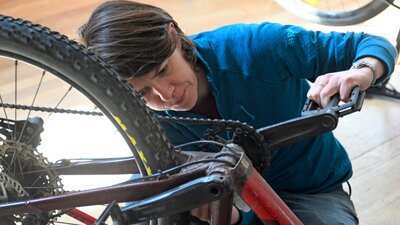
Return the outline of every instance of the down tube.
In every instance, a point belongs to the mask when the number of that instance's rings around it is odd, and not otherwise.
[[[247,179],[244,184],[241,194],[243,199],[252,209],[256,214],[261,221],[265,224],[269,224],[270,221],[275,221],[282,225],[301,225],[302,223],[289,208],[281,199],[264,179],[253,167]]]

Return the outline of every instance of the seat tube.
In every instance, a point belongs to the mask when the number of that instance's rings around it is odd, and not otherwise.
[[[265,224],[270,224],[271,221],[275,221],[282,225],[301,225],[302,223],[283,201],[276,193],[259,173],[252,167],[248,174],[247,179],[244,183],[240,193],[243,199],[255,213],[258,217]]]
[[[276,222],[282,225],[301,225],[302,223],[265,180],[257,171],[253,166],[249,158],[243,154],[233,172],[233,177],[234,189],[237,194],[239,194],[244,201],[253,211],[264,224],[270,224]]]

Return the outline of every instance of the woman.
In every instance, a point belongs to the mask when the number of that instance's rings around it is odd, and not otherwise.
[[[206,118],[214,118],[238,120],[257,128],[277,123],[300,116],[301,109],[307,97],[324,107],[331,96],[338,92],[342,101],[348,101],[351,90],[356,86],[363,90],[384,80],[393,72],[396,55],[396,50],[388,41],[383,38],[361,33],[327,33],[308,31],[300,27],[270,23],[252,24],[234,24],[188,37],[182,31],[170,15],[160,8],[130,1],[111,1],[100,5],[93,13],[90,19],[80,29],[82,43],[104,60],[120,74],[125,77],[146,102],[147,106],[160,115]],[[351,163],[345,150],[329,131],[324,134],[292,145],[275,152],[272,156],[270,168],[262,175],[304,224],[359,224],[352,202],[342,186],[352,175]],[[172,144],[179,144],[201,139],[205,131],[205,127],[194,127],[177,123],[163,123]],[[233,206],[232,224],[255,224],[259,223],[252,213],[240,212]],[[192,214],[203,220],[209,220],[209,210],[207,206],[192,210]]]

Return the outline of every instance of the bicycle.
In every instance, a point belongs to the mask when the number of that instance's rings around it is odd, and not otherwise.
[[[355,25],[366,21],[380,14],[390,6],[400,9],[400,1],[394,0],[373,0],[353,1],[339,1],[307,0],[275,0],[282,8],[299,17],[308,21],[319,24],[333,26],[340,26]],[[400,93],[390,84],[389,79],[381,84],[370,88],[367,91],[367,95],[372,97],[377,96],[382,96],[394,99],[400,99]],[[400,28],[396,40],[396,48],[399,53],[400,51]]]
[[[388,8],[390,5],[400,9],[398,1],[394,0],[373,0],[353,1],[334,1],[312,0],[275,0],[281,7],[302,18],[311,22],[325,25],[336,26],[342,26],[359,24],[376,16]]]
[[[1,65],[11,65],[11,69],[5,69],[1,72],[11,72],[11,77],[1,76],[2,83],[15,82],[1,91],[0,102],[2,109],[0,123],[0,223],[6,225],[51,224],[64,214],[74,217],[84,224],[104,224],[110,215],[114,224],[128,224],[148,221],[152,224],[186,224],[188,217],[187,210],[211,202],[216,206],[211,223],[220,225],[229,224],[231,206],[233,201],[243,209],[249,209],[243,201],[264,221],[274,220],[284,224],[302,224],[258,173],[267,169],[271,151],[301,140],[335,129],[340,117],[361,110],[365,93],[354,88],[350,103],[339,104],[338,98],[333,98],[326,109],[320,111],[311,100],[306,103],[301,117],[256,130],[248,125],[235,121],[211,120],[196,120],[185,118],[172,118],[181,122],[207,125],[217,127],[209,132],[207,140],[190,143],[186,145],[216,146],[220,152],[183,152],[178,150],[183,146],[171,146],[157,121],[169,118],[155,118],[125,80],[119,77],[115,72],[92,53],[68,38],[47,28],[22,20],[0,15],[0,55],[11,60],[1,61]],[[95,117],[97,125],[107,119],[105,129],[90,129],[91,135],[84,136],[84,143],[93,144],[77,150],[79,154],[94,153],[99,157],[66,158],[71,151],[80,145],[73,145],[64,150],[58,140],[54,146],[46,145],[49,133],[45,130],[61,127],[52,125],[57,115],[62,115],[63,120],[69,119],[68,124],[62,124],[64,129],[70,123],[77,122],[75,129],[67,134],[69,144],[82,134],[77,131],[92,127],[80,124]],[[83,190],[74,191],[75,187],[66,186],[65,177],[77,178],[86,175],[112,174],[112,178],[118,174],[128,174],[120,179],[103,178],[107,185],[101,184],[96,188],[82,183]],[[47,100],[40,104],[39,96],[43,85],[55,86],[56,82],[61,100],[54,100],[53,108],[47,105],[58,93],[47,93]],[[96,218],[81,211],[75,207],[106,204],[103,213]],[[219,129],[231,130],[234,134],[232,140],[224,140],[218,136]],[[26,93],[26,89],[34,84],[19,73],[27,72],[29,78],[37,77],[37,85],[32,93]],[[98,150],[106,140],[112,140],[113,144],[102,151]],[[84,120],[71,119],[69,115],[84,115]],[[130,179],[131,174],[138,173],[144,177]],[[97,132],[106,132],[105,136],[97,136],[89,140]],[[135,202],[124,207],[117,203]],[[113,141],[119,141],[126,146],[116,145]],[[72,95],[74,100],[67,102],[66,98]],[[74,180],[73,184],[80,184],[83,180]],[[76,104],[79,98],[85,98],[79,102],[83,107]],[[111,153],[106,157],[100,153]],[[166,207],[173,203],[177,207]],[[59,82],[66,85],[58,86]]]

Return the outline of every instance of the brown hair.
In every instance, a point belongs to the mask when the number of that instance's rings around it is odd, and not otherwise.
[[[162,9],[155,6],[124,0],[105,2],[96,8],[87,22],[80,27],[78,31],[82,44],[92,51],[112,67],[118,73],[127,79],[145,74],[156,68],[172,54],[179,42],[187,60],[194,65],[196,61],[195,48],[193,42],[187,38],[178,25],[168,13]],[[167,29],[171,21],[174,25],[178,35],[172,35]]]

